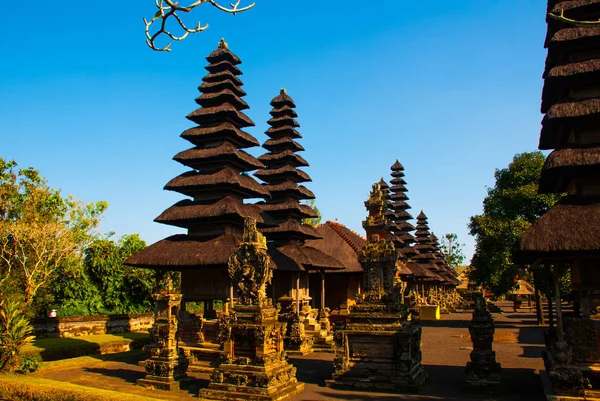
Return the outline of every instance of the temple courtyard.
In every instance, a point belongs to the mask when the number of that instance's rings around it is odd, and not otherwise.
[[[472,393],[465,390],[465,366],[468,361],[472,345],[468,336],[468,327],[472,313],[455,313],[443,315],[440,321],[422,322],[423,334],[422,343],[423,363],[429,375],[427,382],[418,394],[392,394],[339,391],[325,387],[325,380],[330,379],[333,372],[333,353],[313,353],[305,356],[291,357],[290,362],[296,366],[298,380],[306,384],[304,391],[290,400],[365,400],[388,399],[417,400],[461,400],[465,399],[516,400],[544,400],[544,393],[539,373],[544,369],[541,353],[544,348],[542,332],[548,328],[536,325],[534,309],[524,308],[514,314],[511,302],[501,301],[496,304],[504,310],[503,314],[493,314],[496,326],[493,347],[496,352],[496,360],[502,365],[501,386],[495,393]],[[46,363],[44,369],[24,379],[60,388],[66,382],[92,390],[101,389],[109,392],[100,391],[107,397],[130,398],[124,394],[129,394],[139,400],[150,399],[181,400],[197,398],[198,391],[208,385],[210,375],[189,372],[191,380],[182,385],[182,390],[170,392],[151,389],[136,385],[136,380],[145,377],[144,368],[137,363],[146,356],[137,350],[116,358],[103,356],[78,358]]]

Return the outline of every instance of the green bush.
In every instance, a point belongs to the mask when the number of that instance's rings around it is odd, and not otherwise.
[[[19,371],[17,372],[24,374],[32,373],[38,371],[41,365],[41,360],[35,357],[24,357],[21,361],[21,365]]]
[[[0,303],[0,371],[14,371],[21,366],[20,356],[21,348],[26,344],[32,341],[34,337],[32,336],[33,328],[22,312],[19,308],[19,302],[13,299],[7,300]]]

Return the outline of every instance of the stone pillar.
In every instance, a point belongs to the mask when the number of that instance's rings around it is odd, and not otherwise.
[[[487,309],[486,301],[482,294],[477,294],[475,300],[475,308],[469,329],[470,336],[473,343],[473,350],[470,354],[471,361],[467,363],[466,369],[467,383],[469,386],[477,388],[486,388],[500,385],[500,377],[501,365],[495,361],[495,353],[492,349],[493,338],[495,329],[493,319],[490,313]]]
[[[155,323],[150,331],[152,343],[144,347],[145,351],[149,354],[149,358],[145,361],[146,378],[136,380],[139,385],[165,390],[179,390],[179,382],[187,377],[186,372],[189,363],[182,350],[178,346],[180,332],[177,318],[181,301],[182,295],[174,292],[169,279],[167,279],[167,284],[165,289],[154,295],[155,299]]]

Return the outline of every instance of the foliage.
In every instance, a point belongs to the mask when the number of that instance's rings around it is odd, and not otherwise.
[[[539,179],[544,161],[544,156],[540,151],[519,154],[515,155],[508,168],[498,169],[494,173],[496,181],[493,188],[488,188],[488,193],[483,202],[483,214],[470,217],[469,227],[470,234],[475,236],[476,242],[475,252],[471,264],[470,278],[489,289],[496,294],[503,294],[510,290],[514,284],[516,276],[520,274],[524,266],[515,263],[512,257],[512,251],[521,235],[543,214],[552,207],[561,195],[541,195],[537,193]]]
[[[21,361],[19,372],[25,374],[32,373],[38,371],[41,365],[41,362],[39,358],[35,357],[24,357]]]
[[[19,297],[22,302],[21,307],[24,311],[32,302],[36,294],[42,289],[55,277],[71,270],[81,259],[82,252],[89,241],[101,215],[107,206],[106,202],[86,203],[74,200],[71,196],[63,197],[58,190],[50,188],[37,170],[30,168],[17,170],[17,163],[0,158],[0,289],[5,296],[9,295]]]
[[[13,371],[21,366],[21,360],[20,356],[21,348],[26,344],[32,341],[34,337],[32,336],[33,328],[20,309],[20,303],[13,299],[5,299],[0,305],[0,371]]]
[[[446,233],[442,238],[440,246],[440,250],[442,254],[446,260],[447,265],[454,269],[462,264],[465,258],[462,248],[464,244],[460,244],[458,240],[457,234],[453,233]]]
[[[309,218],[303,219],[303,223],[306,224],[313,226],[316,226],[320,224],[322,220],[322,215],[319,209],[317,208],[315,199],[312,199],[306,203],[317,215],[317,217],[313,218]]]
[[[85,250],[83,262],[73,275],[58,277],[54,283],[53,304],[59,316],[102,314],[138,313],[153,311],[153,305],[152,297],[156,280],[156,271],[131,267],[122,264],[126,258],[144,248],[147,244],[136,234],[122,236],[117,242],[108,237],[95,239]]]

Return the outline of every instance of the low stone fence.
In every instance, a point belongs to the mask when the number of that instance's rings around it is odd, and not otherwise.
[[[43,338],[73,337],[104,334],[123,333],[141,331],[147,331],[152,327],[154,320],[154,313],[143,313],[141,314],[107,315],[81,316],[59,317],[54,318],[34,319],[32,323],[34,328],[34,334],[38,339]]]

